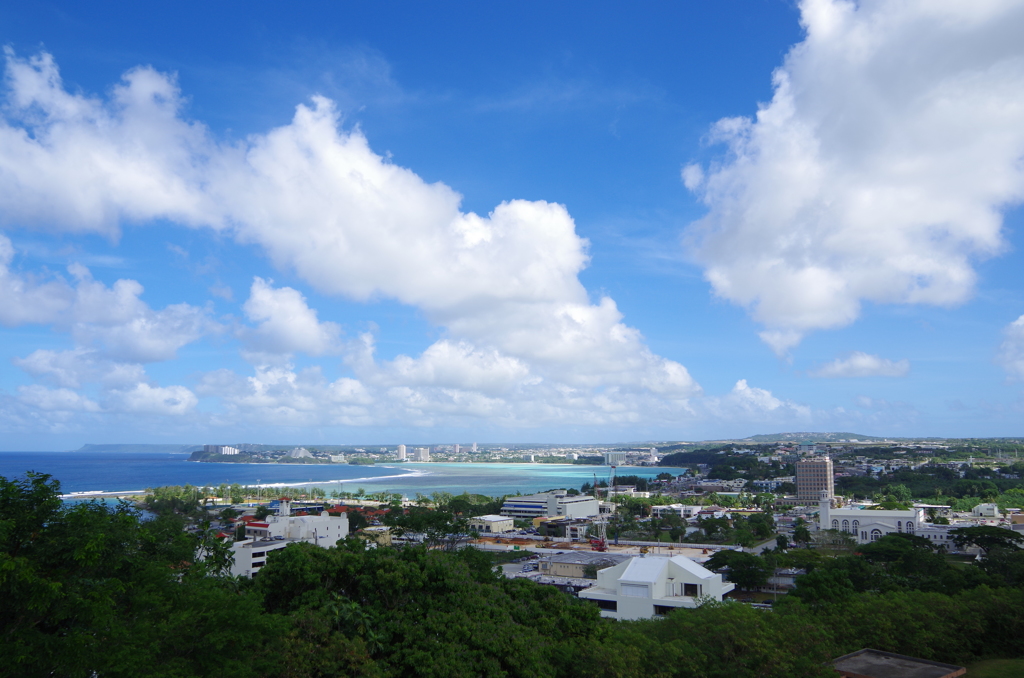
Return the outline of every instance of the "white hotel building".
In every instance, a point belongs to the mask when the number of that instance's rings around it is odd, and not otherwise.
[[[290,501],[281,499],[279,516],[271,516],[264,522],[251,522],[246,525],[245,533],[246,539],[232,544],[233,564],[231,574],[235,576],[253,577],[265,564],[269,553],[286,547],[290,544],[300,542],[312,543],[328,549],[349,534],[348,515],[331,516],[326,511],[317,516],[290,516]]]

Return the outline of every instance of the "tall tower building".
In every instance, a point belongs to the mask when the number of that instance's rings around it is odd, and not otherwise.
[[[397,453],[398,461],[406,461],[407,455],[406,446],[403,444],[399,444],[397,448]]]
[[[797,498],[799,503],[812,505],[822,501],[823,491],[828,500],[834,499],[834,474],[832,460],[828,457],[819,457],[799,461],[795,464],[796,472]]]
[[[478,447],[476,442],[474,442],[473,444],[472,442],[471,452],[475,454],[476,453],[478,452]]]
[[[460,453],[460,445],[456,442],[453,447],[453,453],[457,455],[458,454]]]

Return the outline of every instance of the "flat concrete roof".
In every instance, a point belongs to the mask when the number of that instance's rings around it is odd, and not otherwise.
[[[870,649],[861,650],[838,658],[832,662],[833,667],[845,678],[952,678],[966,674],[966,667],[964,667]]]

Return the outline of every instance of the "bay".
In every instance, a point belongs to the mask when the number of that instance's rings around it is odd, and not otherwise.
[[[611,469],[606,466],[516,463],[401,463],[371,466],[210,463],[188,462],[188,454],[166,453],[105,453],[77,452],[0,452],[0,475],[9,478],[21,476],[27,471],[46,473],[61,481],[62,492],[129,492],[164,485],[216,486],[220,484],[310,486],[320,487],[328,492],[337,491],[354,492],[361,488],[368,493],[385,491],[396,492],[410,498],[441,491],[456,494],[464,492],[494,496],[536,492],[556,488],[578,488],[586,482],[609,481]],[[620,467],[617,474],[653,477],[662,472],[681,474],[683,469],[659,467]]]

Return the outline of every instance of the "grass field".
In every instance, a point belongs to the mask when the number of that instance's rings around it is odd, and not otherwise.
[[[967,666],[966,678],[1019,678],[1024,675],[1024,659],[995,659],[980,662]]]

